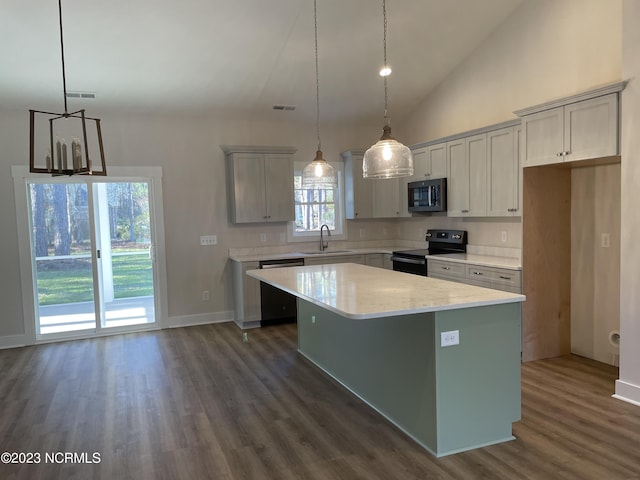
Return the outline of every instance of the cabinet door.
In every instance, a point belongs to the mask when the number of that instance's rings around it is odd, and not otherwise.
[[[465,138],[467,144],[469,191],[468,195],[469,201],[467,216],[486,216],[487,208],[487,160],[486,133]]]
[[[266,212],[266,221],[275,222],[282,222],[294,220],[293,166],[293,160],[291,155],[264,154],[264,168]]]
[[[346,219],[355,219],[372,218],[373,214],[373,195],[372,191],[373,185],[373,180],[363,178],[362,165],[363,155],[359,154],[357,155],[353,154],[345,158],[345,193]]]
[[[469,211],[469,188],[468,166],[465,139],[460,139],[451,142],[447,142],[447,169],[448,173],[447,188],[447,194],[448,216],[465,216]]]
[[[564,107],[564,161],[572,161],[616,155],[618,154],[618,108],[617,93],[604,96],[571,104]]]
[[[267,220],[267,215],[265,205],[266,199],[265,192],[263,155],[260,154],[240,153],[230,155],[229,161],[232,174],[232,187],[234,191],[231,208],[232,221],[236,223],[244,223],[263,222]]]
[[[447,159],[446,154],[447,150],[446,143],[442,143],[440,144],[434,145],[427,147],[427,164],[429,167],[428,173],[429,178],[445,178],[447,175]]]
[[[411,181],[418,181],[433,178],[443,178],[447,176],[446,143],[442,143],[417,149],[412,152],[414,160],[414,174]]]
[[[400,216],[400,179],[396,178],[389,179],[372,179],[373,199],[373,218],[392,218]]]
[[[514,127],[510,127],[487,133],[487,164],[488,182],[487,215],[492,216],[513,216],[517,210],[517,196],[518,168],[516,150],[516,142],[514,138]]]
[[[414,172],[413,176],[411,177],[411,181],[418,181],[423,180],[429,176],[430,170],[428,163],[428,159],[427,150],[430,147],[424,147],[412,151],[413,158]]]
[[[236,295],[240,295],[242,303],[242,318],[236,318],[236,322],[242,325],[248,322],[257,321],[261,320],[260,287],[260,281],[246,274],[247,271],[259,268],[258,262],[242,262],[241,277],[238,282],[242,292],[235,292]]]
[[[524,151],[523,166],[526,167],[557,163],[563,161],[562,155],[564,142],[563,127],[563,107],[560,107],[525,116],[522,125],[523,131]]]

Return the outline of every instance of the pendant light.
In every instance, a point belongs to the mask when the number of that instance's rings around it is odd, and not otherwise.
[[[84,109],[69,113],[67,106],[67,97],[63,29],[61,0],[58,1],[61,55],[64,104],[64,113],[58,113],[30,110],[30,173],[47,173],[54,176],[61,175],[106,175],[106,169],[100,124],[100,119],[87,117]],[[92,161],[97,158],[101,159],[99,163]]]
[[[379,141],[368,149],[364,154],[363,163],[363,178],[385,179],[409,176],[413,175],[413,158],[410,149],[392,137],[390,123],[388,112],[388,96],[387,77],[392,72],[387,62],[387,47],[386,43],[387,31],[386,6],[386,0],[382,0],[383,9],[384,31],[383,40],[384,64],[380,74],[384,79],[384,90],[385,94],[384,105],[384,116],[385,124],[383,128],[383,133]]]
[[[319,89],[318,45],[317,24],[317,2],[314,0],[314,22],[315,44],[316,91],[316,129],[318,146],[315,159],[303,169],[302,176],[302,189],[330,189],[337,186],[337,179],[335,169],[322,157],[320,134],[320,112]]]

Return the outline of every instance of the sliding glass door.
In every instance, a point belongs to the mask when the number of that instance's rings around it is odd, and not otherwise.
[[[86,182],[75,178],[66,180],[28,181],[36,325],[36,338],[63,337],[95,333],[110,329],[125,330],[155,323],[155,267],[150,182]]]

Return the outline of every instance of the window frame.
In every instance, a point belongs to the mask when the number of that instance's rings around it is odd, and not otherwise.
[[[335,169],[338,179],[338,186],[334,194],[335,216],[335,228],[331,230],[331,238],[335,240],[347,240],[345,213],[344,170],[344,162],[327,162]],[[316,240],[320,233],[319,228],[318,230],[296,231],[296,220],[289,222],[289,228],[287,228],[287,238],[288,242],[301,242],[305,241]],[[294,177],[291,182],[295,181],[295,176],[300,176],[304,168],[308,162],[298,161],[294,161]],[[294,196],[294,210],[296,205]],[[294,182],[294,192],[296,190]]]

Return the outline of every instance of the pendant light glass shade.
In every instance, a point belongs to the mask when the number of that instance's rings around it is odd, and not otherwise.
[[[321,150],[316,151],[316,158],[309,164],[305,167],[302,173],[302,189],[325,189],[334,188],[337,184],[337,178],[335,174],[335,169],[327,162],[323,159]]]
[[[315,61],[316,85],[316,129],[318,145],[315,159],[303,169],[302,176],[302,189],[332,189],[337,187],[337,177],[334,168],[325,161],[321,150],[320,131],[320,112],[319,89],[318,47],[317,22],[317,1],[314,0],[314,17]]]
[[[391,135],[391,129],[388,125],[383,128],[383,134],[380,140],[366,151],[363,158],[363,178],[369,178],[386,179],[413,175],[413,157],[410,149],[396,140]]]
[[[386,4],[386,0],[382,0],[383,9],[384,31],[383,37],[384,69],[379,72],[384,77],[384,91],[385,125],[383,129],[383,134],[379,141],[367,150],[363,158],[363,178],[386,179],[401,177],[412,176],[414,171],[413,166],[413,158],[410,149],[393,138],[391,134],[390,120],[388,114],[388,92],[387,77],[392,72],[387,61],[387,45],[386,41],[387,33]]]

